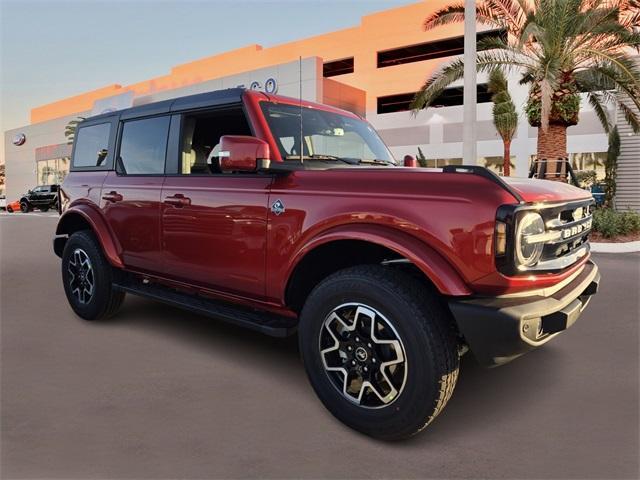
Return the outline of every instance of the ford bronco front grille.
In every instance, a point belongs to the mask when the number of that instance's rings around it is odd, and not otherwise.
[[[544,245],[542,255],[537,265],[531,269],[536,270],[560,270],[573,264],[589,252],[588,238],[592,227],[592,213],[594,201],[591,199],[583,201],[551,206],[540,209],[539,213],[542,215],[546,227],[548,240]]]

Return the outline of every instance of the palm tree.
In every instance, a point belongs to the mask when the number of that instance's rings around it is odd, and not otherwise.
[[[67,140],[67,144],[72,145],[73,143],[77,126],[81,121],[85,119],[84,117],[78,117],[78,118],[70,121],[65,127],[64,133]]]
[[[632,58],[633,49],[640,50],[640,34],[637,30],[640,20],[640,0],[478,0],[476,9],[477,18],[480,23],[508,32],[506,36],[490,36],[478,42],[477,68],[479,72],[489,72],[497,67],[521,72],[521,84],[529,85],[529,97],[525,108],[530,125],[539,127],[537,152],[540,159],[554,159],[566,157],[566,128],[577,123],[580,106],[580,92],[584,92],[607,133],[612,129],[606,104],[616,104],[636,133],[640,132],[640,120],[631,108],[623,103],[623,97],[627,97],[640,109],[640,65]],[[418,110],[429,106],[447,86],[463,77],[463,58],[457,58],[429,78],[414,98],[411,108]],[[457,3],[439,10],[426,19],[424,24],[425,30],[464,21],[464,3]],[[551,164],[549,170],[553,173],[555,165]]]
[[[518,114],[508,90],[508,84],[507,79],[503,71],[499,68],[495,68],[489,75],[488,88],[490,93],[492,93],[493,111],[493,121],[496,128],[503,141],[504,148],[503,165],[503,174],[510,177],[510,148],[512,139],[516,131],[518,123]]]
[[[609,132],[607,157],[605,163],[605,175],[604,182],[605,198],[604,202],[605,206],[612,208],[614,205],[614,199],[617,188],[616,180],[617,174],[617,161],[620,154],[620,137],[617,125]]]

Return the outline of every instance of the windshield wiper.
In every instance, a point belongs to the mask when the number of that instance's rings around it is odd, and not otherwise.
[[[306,159],[323,160],[330,160],[341,161],[348,164],[353,165],[365,164],[386,165],[394,165],[396,164],[388,160],[378,159],[364,159],[353,157],[341,157],[333,155],[325,154],[314,154],[310,155],[306,155],[302,158]],[[286,157],[286,160],[296,159],[297,160],[300,158],[299,155],[290,155]]]
[[[379,159],[360,159],[359,163],[366,164],[375,164],[392,165],[396,165],[395,163],[387,160]]]
[[[343,157],[325,154],[314,154],[310,155],[304,155],[303,159],[324,160],[328,160],[341,161],[348,164],[352,165],[356,165],[360,163],[360,159],[355,158]],[[284,159],[289,160],[299,160],[301,156],[297,155],[289,155]]]

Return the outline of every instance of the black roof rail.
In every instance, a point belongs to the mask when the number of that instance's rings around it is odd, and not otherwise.
[[[478,175],[487,179],[498,185],[509,193],[521,203],[525,203],[525,202],[521,195],[517,192],[498,175],[485,167],[474,165],[447,165],[442,168],[443,173],[465,173]]]

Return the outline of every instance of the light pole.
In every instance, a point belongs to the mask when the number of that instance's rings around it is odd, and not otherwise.
[[[463,164],[474,165],[477,163],[477,130],[476,125],[477,113],[477,80],[476,59],[477,55],[476,50],[476,9],[475,0],[465,0],[464,43],[464,96],[463,119]]]

